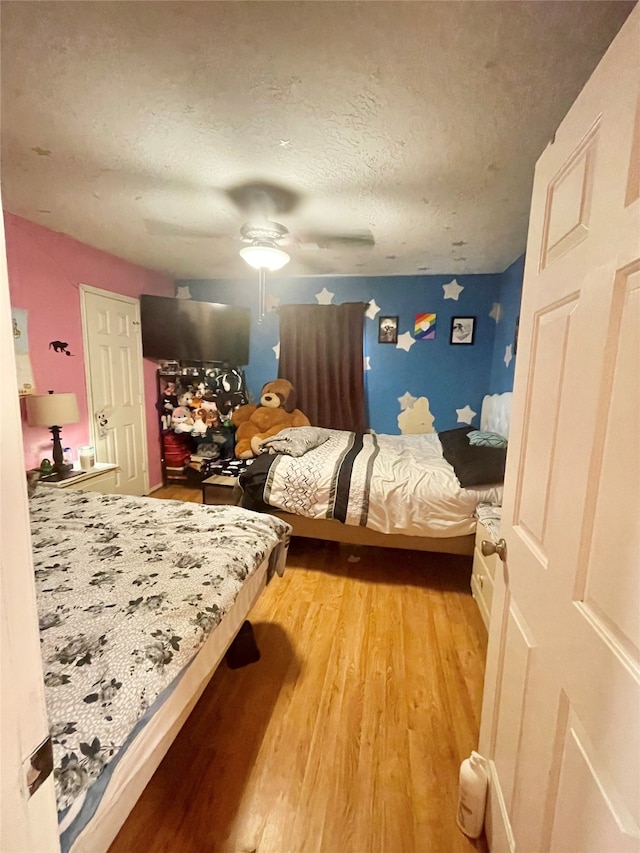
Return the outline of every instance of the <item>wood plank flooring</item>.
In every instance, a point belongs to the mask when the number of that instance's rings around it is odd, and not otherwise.
[[[198,853],[459,853],[486,849],[484,841],[470,842],[455,826],[458,765],[477,744],[487,634],[469,590],[471,558],[352,546],[298,539],[292,541],[286,574],[273,580],[250,615],[262,660],[237,671],[221,665],[109,852]],[[200,500],[199,490],[172,488],[153,496]]]

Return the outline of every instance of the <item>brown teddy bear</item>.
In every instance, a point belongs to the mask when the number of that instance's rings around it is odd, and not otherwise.
[[[285,379],[278,379],[264,385],[261,391],[260,405],[250,404],[239,407],[232,413],[232,422],[236,429],[236,437],[235,456],[240,459],[248,459],[260,454],[260,441],[275,435],[286,427],[311,426],[308,418],[299,410],[293,407],[294,396],[292,383]]]

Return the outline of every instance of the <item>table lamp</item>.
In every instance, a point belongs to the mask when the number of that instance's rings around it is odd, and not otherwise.
[[[45,426],[49,428],[53,437],[53,471],[61,475],[70,470],[72,465],[63,461],[63,452],[60,435],[62,425],[79,422],[80,417],[75,393],[55,393],[50,390],[48,394],[35,394],[26,396],[26,407],[27,421],[30,426]]]

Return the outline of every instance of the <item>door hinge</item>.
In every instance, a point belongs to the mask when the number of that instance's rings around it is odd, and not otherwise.
[[[27,771],[27,784],[29,795],[33,795],[35,792],[50,775],[53,769],[53,753],[51,737],[49,736],[39,745],[29,758],[30,765]]]

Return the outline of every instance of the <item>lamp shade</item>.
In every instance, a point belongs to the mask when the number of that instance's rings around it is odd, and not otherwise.
[[[290,256],[283,250],[275,246],[256,244],[244,247],[240,251],[240,255],[248,264],[256,269],[266,269],[270,271],[275,271],[286,265],[290,261]]]
[[[27,421],[29,425],[50,427],[54,425],[59,426],[78,422],[80,417],[75,393],[51,393],[30,395],[26,397],[26,405]]]

